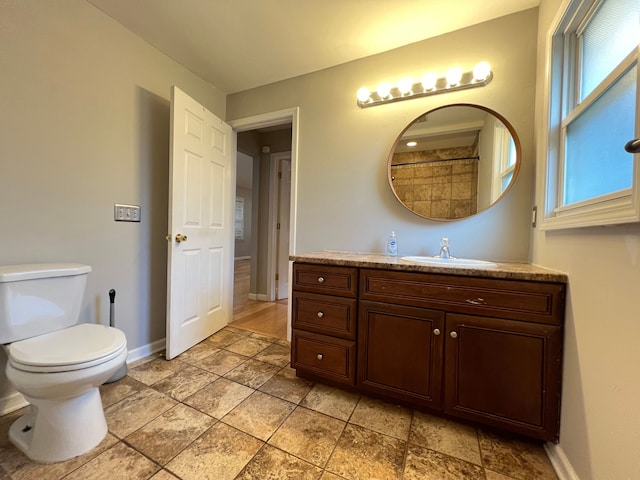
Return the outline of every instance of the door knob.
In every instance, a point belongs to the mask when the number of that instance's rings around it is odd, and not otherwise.
[[[187,236],[182,234],[177,234],[175,238],[175,241],[179,243],[187,241]]]
[[[437,336],[441,334],[441,331],[437,328],[436,327],[433,331],[433,334]]]
[[[455,338],[454,339],[458,337],[458,335],[456,331],[451,331],[450,334],[451,338]]]

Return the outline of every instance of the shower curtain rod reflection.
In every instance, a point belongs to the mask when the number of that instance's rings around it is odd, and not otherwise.
[[[460,157],[456,158],[438,159],[433,159],[420,161],[416,162],[396,163],[391,164],[392,167],[401,166],[405,166],[425,164],[431,163],[451,161],[475,160],[480,160],[480,156],[476,156],[472,157]]]

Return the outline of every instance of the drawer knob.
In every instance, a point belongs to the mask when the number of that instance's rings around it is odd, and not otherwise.
[[[319,283],[324,283],[325,279],[325,278],[321,276],[320,277],[319,276],[317,280],[318,282]]]
[[[318,360],[322,360],[323,358],[323,354],[319,353],[318,355],[317,353],[317,358]]]
[[[325,315],[324,314],[322,311],[318,311],[317,313],[317,317],[320,318],[321,318]]]
[[[441,333],[440,329],[436,328],[433,331],[433,333],[434,335],[439,336]]]
[[[485,300],[482,298],[478,298],[474,299],[467,299],[466,302],[472,305],[483,305],[485,304]]]
[[[458,337],[458,335],[456,331],[451,331],[450,334],[451,338],[455,338],[454,339]]]

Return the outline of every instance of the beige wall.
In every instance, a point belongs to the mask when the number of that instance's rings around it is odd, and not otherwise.
[[[588,228],[549,232],[536,229],[533,238],[533,259],[536,263],[568,272],[570,282],[565,336],[563,404],[559,447],[554,451],[561,457],[566,457],[569,467],[580,480],[619,480],[640,478],[640,409],[640,376],[637,369],[640,364],[640,300],[640,225]],[[543,0],[540,8],[536,106],[537,168],[536,201],[540,208],[544,203],[544,155],[541,133],[546,129],[544,109],[547,98],[545,84],[547,80],[545,62],[546,36],[562,0]]]
[[[227,106],[227,119],[236,119],[297,106],[300,107],[297,238],[296,253],[327,249],[383,252],[388,233],[394,229],[398,233],[400,254],[437,254],[441,236],[450,237],[453,255],[496,260],[527,260],[529,255],[530,223],[534,184],[533,127],[537,10],[533,9],[429,40],[318,72],[229,96]],[[524,155],[520,176],[505,202],[472,218],[454,222],[436,222],[423,219],[407,211],[393,195],[387,181],[387,156],[397,136],[410,121],[426,111],[444,104],[466,102],[483,105],[503,114],[514,126],[521,139]],[[486,87],[363,109],[356,105],[355,92],[363,85],[374,87],[382,80],[395,81],[406,74],[418,79],[427,68],[442,72],[457,64],[470,68],[480,60],[487,60],[493,66],[494,80]]]
[[[225,96],[84,1],[78,0],[25,2],[0,0],[0,264],[70,261],[91,264],[93,271],[89,277],[82,321],[109,323],[109,288],[116,289],[116,324],[126,332],[130,350],[165,338],[166,242],[168,191],[169,106],[170,85],[176,84],[205,104],[214,114],[225,117]],[[142,208],[141,223],[116,223],[113,219],[113,203],[139,204]],[[0,355],[0,403],[9,389],[4,375],[5,352]]]

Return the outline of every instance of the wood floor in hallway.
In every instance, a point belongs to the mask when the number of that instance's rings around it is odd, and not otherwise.
[[[240,307],[234,309],[233,319],[230,326],[282,339],[286,339],[287,333],[287,320],[288,300],[285,299],[274,302],[270,302],[250,300]]]

